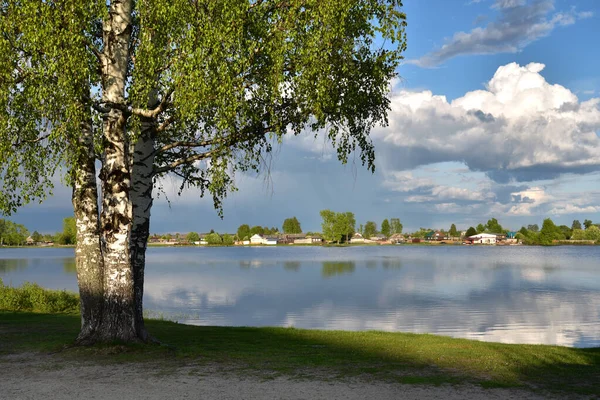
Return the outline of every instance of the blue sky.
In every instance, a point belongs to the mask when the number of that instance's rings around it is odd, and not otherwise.
[[[328,142],[308,136],[287,138],[271,157],[270,174],[236,176],[239,190],[226,199],[224,220],[218,218],[210,199],[199,199],[199,193],[190,190],[177,198],[175,180],[164,182],[171,206],[161,197],[154,203],[151,232],[235,231],[240,223],[281,227],[284,218],[296,216],[305,230],[320,230],[319,210],[353,211],[359,224],[371,219],[379,225],[384,218],[400,217],[406,231],[426,227],[448,229],[453,222],[462,230],[494,217],[504,226],[513,229],[548,218],[570,226],[573,219],[600,221],[600,52],[596,41],[600,38],[600,1],[587,0],[406,0],[404,9],[408,18],[408,49],[391,93],[390,127],[373,129],[372,136],[376,149],[376,174],[370,174],[357,161],[341,166]],[[33,230],[52,232],[60,229],[62,218],[71,215],[70,190],[57,183],[54,196],[41,205],[29,205],[10,218]]]

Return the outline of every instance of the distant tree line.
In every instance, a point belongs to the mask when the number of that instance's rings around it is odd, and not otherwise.
[[[377,223],[373,221],[367,221],[357,228],[354,214],[350,212],[336,212],[329,210],[322,210],[320,214],[322,219],[322,234],[326,241],[338,243],[347,242],[355,232],[359,232],[363,237],[368,238],[381,234],[387,237],[396,234],[402,234],[403,226],[399,218],[383,219],[379,229]],[[589,219],[584,220],[583,224],[578,220],[574,220],[571,227],[564,225],[556,226],[551,219],[545,219],[541,230],[537,224],[530,224],[518,231],[517,238],[528,244],[551,244],[553,240],[599,240],[600,224],[595,224]],[[251,227],[247,224],[243,224],[238,227],[236,235],[217,235],[213,230],[204,238],[210,244],[226,244],[238,240],[249,240],[254,234],[265,235],[274,235],[282,233],[275,227],[270,228],[256,225]],[[508,234],[509,230],[503,227],[496,218],[491,218],[485,223],[480,223],[467,229],[464,235],[467,237],[482,233],[499,234]],[[284,219],[281,231],[285,234],[297,234],[302,233],[302,228],[299,220],[295,216]],[[70,229],[71,222],[65,219],[61,242],[69,242],[70,232],[74,232],[74,225]],[[453,222],[448,230],[440,229],[439,232],[448,237],[458,237],[462,235]],[[422,227],[409,235],[416,238],[423,238],[434,229]],[[189,232],[184,239],[190,242],[197,242],[201,237],[195,232]],[[306,232],[307,237],[321,234],[316,232]],[[168,234],[161,237],[169,240],[174,235]]]
[[[564,225],[557,226],[549,217],[543,221],[541,230],[537,224],[532,224],[521,228],[516,236],[526,244],[552,245],[554,241],[569,240],[587,240],[596,242],[600,242],[600,228],[599,224],[593,224],[592,220],[585,219],[582,227],[580,220],[574,220],[571,227]]]
[[[0,245],[17,246],[26,245],[29,235],[34,243],[52,242],[64,245],[71,245],[76,243],[76,223],[74,217],[68,217],[63,219],[63,230],[54,234],[45,234],[43,235],[36,231],[30,234],[29,230],[24,225],[18,224],[6,219],[0,219]]]
[[[17,246],[26,244],[26,240],[29,235],[29,232],[26,227],[20,224],[17,224],[11,221],[3,219],[0,219],[0,245]]]
[[[364,238],[369,238],[378,234],[381,234],[387,237],[396,234],[402,234],[403,226],[399,218],[392,218],[390,219],[385,219],[382,221],[380,230],[377,229],[377,224],[373,221],[368,221],[363,225],[361,224],[358,231]]]

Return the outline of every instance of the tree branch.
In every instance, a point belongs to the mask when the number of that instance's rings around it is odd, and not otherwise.
[[[160,174],[165,172],[169,172],[174,170],[178,167],[182,165],[192,163],[203,159],[210,158],[216,151],[207,151],[207,152],[195,154],[186,158],[180,159],[162,167],[155,168],[154,175]]]
[[[146,118],[155,118],[167,109],[171,104],[169,100],[174,91],[173,89],[170,89],[163,97],[162,101],[154,108],[150,109],[136,108],[132,108],[126,104],[110,102],[99,103],[112,108],[118,109],[127,115],[135,115]]]

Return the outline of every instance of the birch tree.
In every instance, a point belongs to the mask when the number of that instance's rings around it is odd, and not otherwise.
[[[405,47],[405,18],[398,0],[169,0],[108,0],[0,0],[0,209],[7,215],[26,203],[43,200],[52,188],[52,177],[62,173],[73,189],[73,204],[77,227],[76,261],[81,301],[82,327],[78,342],[150,340],[143,323],[143,289],[145,258],[154,188],[165,175],[172,174],[180,181],[180,188],[197,187],[201,196],[211,196],[218,214],[223,215],[223,200],[235,187],[235,172],[261,171],[265,155],[285,136],[308,132],[324,135],[332,142],[342,163],[355,151],[365,167],[374,171],[374,149],[368,133],[377,124],[385,125],[389,106],[388,89]]]

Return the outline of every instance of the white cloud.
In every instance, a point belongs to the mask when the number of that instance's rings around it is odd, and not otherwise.
[[[415,92],[404,90],[392,95],[389,127],[373,131],[377,151],[382,152],[391,170],[405,170],[437,162],[452,161],[464,162],[471,170],[485,172],[496,181],[507,182],[512,179],[522,181],[551,178],[567,172],[584,173],[600,169],[600,139],[597,134],[600,129],[600,98],[595,98],[582,102],[568,89],[560,85],[548,83],[541,74],[544,64],[532,63],[525,66],[512,63],[498,68],[485,90],[472,91],[450,102],[443,96],[427,91]]]
[[[588,11],[577,12],[574,8],[568,11],[552,14],[555,3],[551,0],[536,0],[528,2],[524,0],[497,0],[492,7],[500,12],[498,20],[490,23],[484,27],[478,27],[468,32],[458,32],[441,47],[417,60],[411,60],[407,62],[423,67],[435,67],[454,57],[467,54],[482,54],[515,53],[537,40],[550,34],[556,27],[572,25],[579,19],[590,18],[594,14]]]
[[[420,189],[427,189],[433,187],[435,184],[434,180],[430,178],[423,178],[415,177],[411,171],[391,171],[383,182],[383,186],[393,191],[404,192],[412,191]]]
[[[600,212],[600,207],[591,205],[585,206],[581,206],[570,204],[565,204],[567,205],[559,206],[555,207],[550,210],[549,213],[554,215],[571,214],[588,214]]]
[[[512,215],[532,215],[535,208],[552,200],[552,197],[546,193],[545,189],[540,187],[534,187],[523,191],[512,193],[513,197],[521,202],[510,207],[507,214]]]
[[[499,9],[504,9],[524,6],[526,4],[526,0],[497,0],[492,7],[492,8]]]

